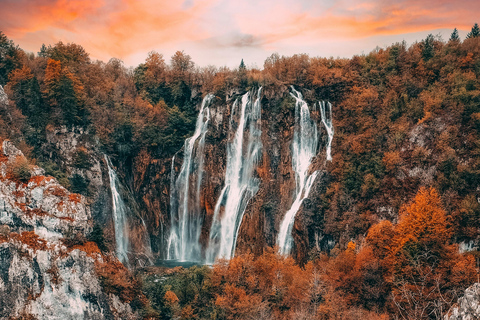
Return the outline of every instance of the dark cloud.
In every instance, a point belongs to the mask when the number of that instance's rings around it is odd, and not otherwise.
[[[203,43],[207,46],[211,47],[226,48],[230,47],[237,48],[260,48],[264,43],[264,39],[261,37],[255,36],[251,34],[246,34],[231,32],[222,36],[212,37],[204,40]]]

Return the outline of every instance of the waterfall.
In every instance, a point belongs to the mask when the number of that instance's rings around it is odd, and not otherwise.
[[[204,151],[204,143],[210,117],[210,111],[208,107],[214,96],[210,94],[203,99],[200,111],[197,118],[195,131],[192,137],[185,140],[184,147],[184,153],[182,166],[177,178],[175,180],[175,174],[174,165],[175,157],[173,157],[171,170],[170,203],[171,228],[167,246],[167,259],[174,259],[182,261],[199,261],[201,257],[201,249],[199,241],[203,220],[200,213],[200,190],[203,173]],[[191,186],[194,189],[192,194]]]
[[[290,208],[286,213],[281,223],[277,241],[280,253],[285,255],[289,254],[293,244],[293,239],[291,234],[296,214],[305,198],[307,198],[314,181],[317,176],[318,171],[313,172],[310,176],[308,172],[312,159],[316,156],[319,137],[318,136],[318,130],[315,121],[310,118],[310,111],[300,92],[296,91],[292,86],[291,96],[296,100],[295,107],[295,123],[293,140],[292,145],[292,165],[295,172],[295,177],[296,185],[294,197],[294,201]]]
[[[327,132],[328,138],[328,140],[326,150],[326,157],[327,161],[331,161],[332,160],[331,151],[331,147],[334,134],[334,130],[332,120],[333,116],[332,115],[332,106],[330,102],[326,102],[322,101],[323,102],[319,102],[319,106],[320,106],[322,122],[324,125]],[[328,115],[326,115],[326,108],[328,108]]]
[[[129,260],[127,255],[129,247],[128,234],[127,224],[126,209],[125,205],[118,191],[119,186],[120,184],[117,176],[115,172],[112,168],[111,162],[106,155],[105,158],[107,164],[110,183],[110,187],[112,196],[113,216],[114,220],[115,237],[116,245],[116,253],[119,260],[126,265],[128,265]]]
[[[245,93],[241,99],[237,99],[232,106],[229,133],[235,132],[232,140],[227,143],[227,159],[225,179],[225,184],[215,206],[206,260],[212,264],[216,258],[230,259],[234,254],[239,228],[248,203],[258,190],[260,181],[253,176],[257,163],[261,156],[261,88],[259,88],[255,98],[252,92]]]
[[[175,259],[180,256],[178,242],[178,232],[177,209],[178,208],[177,204],[178,198],[177,200],[175,185],[175,161],[176,153],[172,158],[170,173],[170,220],[171,224],[170,229],[170,233],[167,244],[167,260]]]
[[[8,103],[8,97],[4,91],[3,87],[0,84],[0,104],[5,105],[9,104]]]

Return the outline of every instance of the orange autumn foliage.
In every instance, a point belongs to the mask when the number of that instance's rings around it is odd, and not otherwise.
[[[80,194],[75,193],[71,193],[70,195],[69,193],[69,200],[76,203],[80,203],[82,198]]]
[[[47,66],[45,70],[45,83],[47,88],[45,92],[45,93],[48,97],[52,95],[52,91],[60,79],[62,70],[61,63],[60,61],[52,60],[54,59],[49,59],[47,63]]]
[[[181,317],[184,319],[195,319],[196,315],[195,316],[193,308],[189,305],[188,305],[182,309],[181,312]]]
[[[211,280],[212,286],[220,288],[215,301],[217,306],[223,309],[228,319],[235,319],[241,315],[254,315],[267,303],[274,313],[280,313],[284,310],[289,310],[288,313],[309,305],[311,294],[311,283],[310,274],[311,266],[304,268],[299,267],[291,257],[284,257],[278,254],[272,249],[268,249],[264,254],[255,259],[253,255],[247,254],[238,256],[229,261],[219,261],[214,266]]]
[[[16,233],[12,233],[10,234],[10,238],[14,239],[23,243],[34,250],[34,251],[41,250],[47,250],[47,242],[39,237],[34,231],[25,231],[20,234]]]
[[[24,66],[20,69],[16,69],[11,72],[9,76],[9,85],[14,86],[21,82],[21,81],[28,80],[32,79],[34,75],[32,73],[30,68],[26,66]]]
[[[475,262],[472,256],[459,254],[457,246],[450,244],[452,229],[449,223],[438,192],[433,188],[421,187],[411,203],[402,207],[398,224],[394,225],[387,221],[383,221],[371,227],[366,239],[369,246],[364,249],[372,248],[378,252],[382,265],[387,269],[383,277],[391,287],[391,294],[390,307],[398,313],[401,317],[409,319],[424,319],[441,316],[444,309],[448,307],[460,293],[476,279]]]
[[[402,207],[400,214],[400,220],[397,226],[395,227],[396,235],[393,242],[392,255],[396,255],[408,245],[413,244],[439,252],[443,250],[451,236],[451,230],[448,224],[445,211],[442,207],[441,201],[438,192],[433,188],[429,188],[421,187],[413,201],[409,205]]]
[[[398,151],[393,151],[391,152],[385,152],[383,159],[382,158],[383,163],[388,171],[392,171],[393,172],[402,162],[402,160]]]
[[[472,256],[459,254],[452,243],[479,239],[479,218],[477,181],[480,176],[479,139],[480,112],[478,108],[480,37],[456,45],[436,43],[432,59],[423,59],[423,42],[408,47],[402,42],[349,59],[311,58],[303,54],[284,58],[275,53],[265,61],[264,70],[247,70],[248,87],[264,86],[265,97],[271,107],[284,96],[289,96],[288,85],[294,85],[303,92],[308,101],[329,100],[334,108],[335,136],[333,142],[334,160],[326,165],[325,194],[320,194],[321,206],[318,213],[305,223],[312,231],[338,246],[329,257],[322,256],[320,263],[299,267],[286,260],[269,257],[241,257],[230,266],[216,269],[228,275],[214,278],[219,289],[212,294],[223,311],[245,309],[249,314],[265,306],[279,317],[297,318],[307,299],[300,293],[307,287],[310,297],[317,292],[322,306],[317,308],[322,319],[373,319],[370,315],[349,308],[364,308],[372,310],[396,309],[395,303],[409,311],[396,317],[423,317],[421,309],[411,309],[406,301],[398,299],[403,293],[420,299],[429,295],[439,301],[468,285],[474,273],[474,262]],[[196,111],[193,100],[213,91],[217,103],[238,90],[239,72],[225,68],[195,69],[188,55],[177,51],[169,68],[160,54],[152,53],[142,65],[132,71],[115,58],[107,64],[91,61],[81,47],[59,43],[51,53],[26,59],[12,72],[5,90],[11,101],[0,109],[0,135],[24,138],[20,132],[32,132],[28,126],[22,127],[22,113],[13,106],[19,107],[24,93],[15,86],[21,80],[37,79],[44,99],[38,103],[58,125],[65,124],[57,96],[62,93],[57,87],[62,78],[74,87],[72,98],[78,99],[75,110],[85,107],[84,124],[96,134],[109,155],[129,160],[139,154],[145,159],[145,170],[133,177],[135,186],[142,186],[151,159],[169,159],[185,140],[166,141],[178,127],[170,124],[170,111],[176,104],[187,117],[180,117],[180,127],[189,122],[195,124]],[[437,191],[420,192],[412,203],[399,210],[402,203],[424,185],[433,185]],[[146,215],[157,231],[163,218],[162,214]],[[414,291],[416,282],[425,285],[426,291]],[[351,239],[357,241],[355,248],[344,250]],[[150,207],[149,198],[139,193],[140,198]],[[275,117],[288,116],[288,107]],[[265,115],[277,113],[273,109],[265,109]],[[306,237],[310,250],[316,245]],[[38,116],[24,114],[27,121]],[[205,199],[206,212],[212,201]],[[389,223],[397,219],[400,210],[399,224]],[[107,277],[116,277],[118,273],[110,272]],[[394,296],[389,305],[383,301]],[[367,246],[361,243],[365,233]],[[49,190],[55,194],[61,194],[60,190]],[[264,167],[257,172],[262,178]],[[83,248],[94,253],[96,248]],[[160,147],[169,141],[169,148]],[[40,139],[35,148],[43,145]],[[318,291],[312,291],[316,282]],[[442,207],[440,196],[445,200]]]
[[[83,251],[87,253],[87,255],[95,259],[98,258],[99,255],[101,255],[101,252],[96,243],[91,241],[87,241],[81,245],[75,245],[70,248],[69,247],[69,251],[77,249]]]
[[[102,284],[102,286],[106,293],[112,293],[120,297],[121,301],[129,303],[140,296],[140,299],[145,298],[141,293],[137,282],[129,271],[116,257],[108,255],[103,255],[101,261],[95,259],[95,265],[96,271]]]
[[[171,305],[173,305],[179,302],[179,300],[175,293],[169,290],[169,291],[166,292],[164,298],[167,303]]]
[[[377,252],[370,247],[364,247],[356,252],[352,243],[346,250],[340,252],[337,256],[333,257],[322,256],[317,263],[318,268],[320,271],[320,278],[323,282],[325,286],[324,290],[324,295],[328,295],[333,300],[329,302],[321,307],[324,313],[329,308],[335,308],[335,301],[340,299],[344,307],[361,307],[369,310],[373,308],[381,310],[385,304],[388,293],[388,288],[383,277],[385,270],[381,260],[378,256]],[[328,313],[332,314],[333,310]]]
[[[384,220],[374,225],[369,229],[366,239],[367,243],[378,253],[381,258],[384,258],[388,252],[390,248],[391,242],[395,234],[394,228],[391,222],[387,220]]]

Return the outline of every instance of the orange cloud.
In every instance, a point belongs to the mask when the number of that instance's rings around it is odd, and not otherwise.
[[[240,24],[242,33],[255,34],[264,38],[265,43],[275,43],[281,40],[299,37],[303,39],[308,38],[314,41],[320,37],[333,39],[334,38],[351,39],[369,37],[381,35],[394,35],[445,28],[469,30],[477,18],[477,14],[480,10],[480,1],[466,1],[461,4],[457,2],[453,4],[448,1],[422,1],[406,0],[404,1],[365,1],[351,5],[349,1],[338,1],[332,6],[323,10],[317,9],[302,11],[295,10],[296,7],[280,5],[271,7],[269,15],[266,19],[253,19],[241,18],[237,20],[246,22]]]
[[[35,51],[40,47],[41,43],[35,43],[35,48],[30,44],[37,39],[57,39],[54,41],[77,42],[84,46],[94,57],[106,59],[112,56],[119,57],[125,57],[140,50],[148,51],[159,45],[167,45],[179,41],[193,41],[209,36],[194,23],[214,0],[197,1],[187,8],[177,1],[161,0],[124,0],[120,2],[96,0],[90,1],[74,0],[76,1],[60,0],[43,1],[39,2],[22,0],[17,2],[10,2],[2,8],[2,19],[0,19],[0,29],[23,46],[22,39],[27,43],[26,48]]]
[[[330,42],[340,49],[342,40],[345,48],[374,36],[391,36],[456,27],[462,30],[469,30],[478,17],[480,10],[480,0],[464,0],[453,2],[445,0],[361,0],[353,2],[348,0],[315,1],[309,0],[249,0],[235,1],[213,0],[186,0],[182,1],[160,0],[41,0],[0,0],[0,30],[27,50],[38,51],[42,43],[52,44],[60,40],[81,44],[95,58],[106,60],[113,56],[137,63],[140,56],[144,59],[148,51],[155,50],[165,53],[190,48],[198,51],[191,54],[202,58],[205,63],[216,63],[212,50],[222,51],[229,56],[235,50],[258,55],[263,52],[294,48],[296,52],[311,52]]]
[[[123,9],[112,13],[108,18],[108,22],[105,28],[98,29],[98,35],[101,41],[94,41],[95,47],[99,50],[105,50],[114,55],[125,56],[130,54],[136,50],[150,50],[154,47],[160,44],[167,45],[178,40],[189,41],[196,41],[208,35],[195,25],[195,21],[212,1],[205,1],[195,4],[188,9],[184,9],[181,4],[175,1],[161,1],[145,0],[141,1],[129,0],[125,0],[123,4]]]
[[[102,0],[91,0],[87,1],[77,0],[65,0],[35,1],[19,0],[13,2],[9,1],[1,3],[2,9],[0,24],[0,29],[13,38],[22,38],[25,34],[43,30],[49,27],[55,27],[69,29],[72,22],[78,18],[95,14],[104,4]]]

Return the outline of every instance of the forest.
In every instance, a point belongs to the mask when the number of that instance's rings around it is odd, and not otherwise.
[[[0,81],[10,101],[0,111],[0,140],[9,139],[26,155],[29,163],[18,163],[13,173],[21,181],[25,166],[37,164],[69,190],[87,196],[91,195],[90,182],[78,174],[68,175],[45,145],[48,132],[60,127],[87,132],[96,138],[103,152],[125,167],[134,165],[134,158],[143,152],[159,158],[171,158],[194,131],[198,103],[209,93],[224,99],[234,91],[245,92],[252,88],[283,90],[291,85],[306,93],[306,99],[330,101],[334,107],[335,137],[333,141],[333,160],[327,164],[328,181],[311,225],[336,244],[332,250],[317,246],[301,257],[284,257],[268,246],[261,252],[241,252],[229,261],[219,260],[212,266],[167,269],[157,268],[127,271],[111,262],[123,272],[99,272],[107,292],[135,292],[141,299],[125,293],[123,298],[146,319],[441,319],[479,276],[480,193],[480,31],[476,23],[465,40],[460,40],[456,28],[447,42],[434,34],[414,44],[398,43],[347,59],[312,57],[302,54],[285,57],[275,53],[266,59],[262,69],[246,67],[243,59],[236,70],[217,66],[198,67],[187,53],[178,50],[169,60],[158,52],[151,51],[143,64],[127,68],[120,59],[113,58],[106,63],[92,59],[81,45],[61,42],[41,47],[37,53],[25,52],[0,32]],[[78,148],[74,160],[76,168],[90,168],[88,150]],[[101,230],[97,229],[90,245],[107,253]]]

